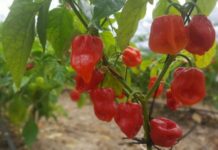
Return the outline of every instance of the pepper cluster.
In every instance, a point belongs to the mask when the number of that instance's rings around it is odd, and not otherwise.
[[[98,119],[103,121],[110,122],[113,118],[123,133],[129,138],[133,138],[137,134],[141,127],[143,123],[143,115],[141,106],[137,103],[132,102],[129,100],[123,103],[116,103],[116,98],[122,99],[126,96],[124,92],[117,96],[112,88],[102,88],[99,84],[103,82],[105,75],[104,71],[103,71],[97,67],[98,62],[101,61],[103,53],[103,44],[100,38],[96,36],[90,35],[82,35],[76,37],[72,42],[71,65],[77,74],[74,78],[75,82],[75,89],[71,90],[70,96],[72,100],[77,101],[80,99],[80,93],[87,92],[90,96],[91,101],[93,105],[94,113]],[[136,48],[130,46],[123,50],[122,56],[122,60],[125,65],[129,67],[134,67],[139,65],[142,61],[142,57],[140,51]]]
[[[76,101],[80,99],[80,94],[86,91],[89,95],[93,106],[94,112],[97,118],[103,121],[109,122],[114,120],[123,133],[129,138],[134,138],[143,125],[148,125],[149,138],[151,139],[152,144],[165,147],[170,147],[176,144],[178,139],[180,139],[182,135],[182,129],[173,121],[163,117],[152,118],[147,122],[142,105],[145,104],[141,101],[132,101],[132,99],[136,97],[127,97],[125,102],[119,102],[115,99],[123,99],[127,94],[124,87],[122,94],[116,96],[114,89],[109,87],[103,89],[102,84],[107,73],[103,68],[105,62],[103,52],[104,45],[102,41],[98,36],[90,35],[79,35],[72,41],[71,65],[76,72],[77,73],[74,79],[75,83],[75,89],[71,91],[70,95],[72,100]],[[149,39],[149,45],[151,50],[157,53],[166,54],[170,56],[176,56],[180,51],[184,49],[195,55],[202,55],[208,51],[212,46],[215,40],[215,31],[210,21],[203,15],[197,15],[193,17],[189,24],[184,24],[182,17],[177,15],[167,15],[156,18],[153,22]],[[174,71],[170,87],[166,93],[167,100],[166,103],[168,108],[175,111],[178,108],[184,106],[190,106],[202,101],[206,94],[204,73],[200,70],[193,67],[188,68],[180,67]],[[142,61],[142,56],[140,50],[133,47],[129,46],[123,50],[121,55],[123,64],[129,67],[137,67]],[[147,89],[154,92],[150,95],[157,98],[164,92],[164,82],[158,77],[154,76],[150,78]],[[160,81],[157,87],[156,85]]]

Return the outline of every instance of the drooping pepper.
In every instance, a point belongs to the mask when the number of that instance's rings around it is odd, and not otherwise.
[[[184,105],[191,105],[195,104],[199,102],[204,98],[206,94],[205,85],[205,80],[204,73],[200,70],[196,68],[190,67],[192,68],[187,68],[181,67],[177,69],[176,69],[174,73],[174,78],[171,84],[171,89],[173,97],[178,101],[179,101]]]
[[[194,15],[191,21],[188,25],[187,27],[189,35],[189,41],[185,49],[191,53],[194,54],[202,55],[210,49],[213,45],[215,41],[215,30],[212,24],[208,18],[206,16],[202,15],[196,15],[195,17]]]
[[[98,87],[99,83],[101,83],[104,78],[104,76],[103,72],[99,71],[101,70],[95,69],[92,74],[92,75],[91,79],[89,83],[85,83],[81,76],[78,75],[74,78],[76,82],[76,89],[81,92],[87,92],[94,89]]]
[[[134,48],[130,46],[129,46],[123,51],[122,56],[122,60],[125,65],[129,67],[135,67],[139,65],[142,61],[142,58],[140,50],[136,48]]]
[[[124,103],[118,104],[115,117],[115,121],[121,130],[128,138],[132,138],[136,136],[136,135],[140,129],[143,123],[143,120],[142,109],[140,105],[136,103],[132,103],[128,102],[126,103]]]
[[[110,88],[100,88],[92,90],[91,89],[90,96],[93,103],[95,115],[97,116],[97,118],[103,121],[109,122],[110,121],[114,118],[116,110],[115,99],[115,92]]]
[[[149,46],[151,50],[157,53],[165,54],[169,54],[174,55],[176,54],[186,47],[188,40],[188,36],[187,31],[185,28],[182,17],[177,15],[163,15],[165,16],[158,17],[154,20],[151,26],[150,36],[149,39]]]
[[[153,143],[156,145],[164,147],[170,147],[176,144],[177,140],[182,136],[182,131],[180,127],[173,121],[163,117],[157,117],[159,118],[155,118],[150,121],[150,126],[151,128],[150,135]]]
[[[75,37],[72,43],[71,63],[71,65],[82,78],[83,79],[85,83],[89,83],[92,77],[92,73],[95,68],[95,66],[101,58],[102,57],[103,49],[103,44],[100,38],[96,36],[88,35],[82,35]]]
[[[77,90],[75,89],[70,92],[70,97],[72,101],[78,101],[80,98],[80,92]]]
[[[160,82],[160,84],[156,91],[154,92],[153,96],[157,97],[161,95],[163,91],[164,87],[164,83],[162,82]],[[151,77],[148,85],[148,89],[150,90],[154,85],[157,79],[157,77],[155,76],[153,77]]]

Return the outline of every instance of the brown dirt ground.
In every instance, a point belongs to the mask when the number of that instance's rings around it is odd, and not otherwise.
[[[62,117],[56,122],[52,120],[46,121],[42,121],[39,123],[40,131],[37,142],[32,146],[31,150],[146,150],[145,146],[137,144],[138,145],[131,145],[127,143],[131,140],[122,140],[123,135],[117,126],[114,122],[106,123],[98,120],[95,116],[91,105],[87,105],[80,109],[78,108],[76,104],[69,100],[65,93],[61,98],[61,103],[68,112],[68,117]],[[218,150],[218,125],[213,127],[206,125],[199,125],[190,135],[178,143],[172,150]],[[162,116],[168,116],[170,119],[175,120],[181,125],[185,133],[192,125],[184,122],[191,122],[185,117],[177,117],[180,115],[171,115],[165,114]],[[140,137],[142,136],[142,129],[137,136]],[[21,146],[20,150],[25,149]],[[1,148],[0,148],[0,150],[6,150]]]

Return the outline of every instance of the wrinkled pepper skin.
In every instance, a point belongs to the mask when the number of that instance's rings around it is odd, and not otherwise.
[[[185,49],[188,51],[193,54],[202,55],[210,49],[213,45],[215,41],[215,30],[212,24],[209,19],[205,16],[203,15],[195,15],[197,16],[193,16],[192,20],[190,22],[187,27],[189,35],[189,41]]]
[[[150,126],[151,128],[150,135],[153,143],[156,145],[164,147],[170,147],[176,144],[176,142],[182,135],[182,131],[180,127],[174,122],[173,121],[163,117],[157,117],[159,118],[155,118],[150,121]]]
[[[104,77],[104,73],[97,69],[95,69],[92,74],[92,75],[91,79],[89,83],[85,83],[81,76],[77,75],[77,77],[76,75],[74,79],[76,82],[76,87],[75,87],[78,91],[83,92],[89,92],[89,91],[94,89],[98,87],[99,84],[103,81]]]
[[[165,54],[169,54],[174,55],[181,51],[181,50],[185,48],[188,42],[188,36],[187,31],[184,25],[182,17],[177,15],[165,15],[163,16],[157,17],[153,22],[151,26],[151,28],[149,40],[149,46],[152,51],[158,53]]]
[[[110,122],[114,117],[116,112],[115,97],[115,92],[110,88],[97,88],[99,89],[95,89],[90,92],[90,96],[94,106],[94,110],[95,114],[99,120],[106,121],[106,122]]]
[[[125,65],[129,67],[135,67],[141,64],[142,60],[142,58],[140,50],[136,48],[134,48],[130,46],[129,46],[125,49],[124,50],[122,54],[122,60]]]
[[[115,121],[123,133],[129,138],[134,138],[140,129],[143,123],[143,120],[142,109],[140,105],[136,103],[132,103],[128,102],[126,103],[124,103],[118,104],[115,117]]]
[[[167,100],[167,104],[166,105],[168,108],[169,109],[173,111],[175,111],[180,107],[182,106],[181,102],[175,99],[173,95],[171,90],[170,89],[166,91],[168,92],[166,94]]]
[[[153,95],[154,97],[158,97],[162,94],[164,87],[164,83],[162,82],[161,81],[159,86]],[[148,89],[150,90],[154,85],[157,79],[157,77],[155,76],[153,77],[151,77],[148,85]]]
[[[81,76],[85,83],[89,83],[92,77],[92,73],[95,68],[96,65],[102,57],[103,53],[103,44],[100,38],[96,36],[88,35],[80,35],[76,37],[75,37],[72,43],[71,63],[71,65],[79,75],[80,76]]]
[[[173,97],[178,101],[180,101],[183,105],[190,106],[195,104],[201,101],[206,95],[205,82],[205,78],[204,73],[200,70],[196,68],[190,67],[192,68],[187,68],[181,67],[177,69],[176,69],[174,73],[174,78],[171,84],[171,89]]]

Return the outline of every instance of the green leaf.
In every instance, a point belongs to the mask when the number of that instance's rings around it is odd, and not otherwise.
[[[94,10],[93,19],[91,20],[95,21],[99,21],[102,18],[110,16],[112,14],[113,14],[118,11],[122,8],[125,2],[125,0],[94,0],[93,5],[94,3]]]
[[[21,125],[23,123],[27,116],[27,108],[28,108],[26,103],[25,100],[24,100],[20,98],[16,98],[14,99],[9,103],[8,112],[8,116],[11,122],[17,125]]]
[[[42,6],[39,10],[38,18],[37,23],[37,31],[39,38],[41,44],[44,51],[45,51],[46,41],[46,32],[48,21],[48,13],[51,2],[51,0],[46,0]]]
[[[7,65],[10,71],[17,86],[19,86],[22,77],[25,71],[25,68],[28,57],[29,57],[32,46],[34,40],[35,16],[41,5],[41,3],[34,3],[28,0],[15,0],[12,5],[11,8],[10,12],[5,21],[3,25],[3,30],[2,34],[3,38],[3,47]]]
[[[147,0],[128,0],[124,6],[123,10],[122,11],[118,20],[118,24],[117,39],[118,46],[119,46],[121,50],[122,50],[128,46],[129,44],[129,42],[136,31],[137,29],[139,20],[144,17],[146,10]]]
[[[154,9],[152,14],[153,16],[153,18],[155,18],[159,16],[164,15],[166,11],[170,4],[167,0],[159,0]],[[179,15],[180,13],[177,9],[172,6],[173,7],[170,7],[168,14],[174,14]],[[178,0],[173,0],[173,2],[178,2]]]
[[[122,92],[123,88],[121,83],[115,78],[113,76],[111,73],[107,73],[105,78],[103,82],[103,87],[107,88],[111,88],[114,89],[114,90],[116,94],[116,95],[120,95]]]
[[[140,70],[145,71],[149,66],[152,62],[150,59],[144,59],[140,65]]]
[[[195,63],[197,67],[201,68],[205,68],[206,67],[211,63],[213,59],[216,54],[216,42],[215,42],[211,49],[202,56],[196,55],[194,55],[195,59]]]
[[[215,7],[217,2],[217,0],[197,0],[197,3],[196,3],[199,8],[203,14],[208,16],[212,11]],[[192,15],[196,15],[197,13],[196,9],[195,8],[192,14]],[[193,0],[191,0],[186,0],[186,2],[189,2]]]
[[[30,119],[25,125],[23,129],[23,130],[22,134],[24,139],[25,145],[26,143],[29,147],[31,145],[36,141],[38,132],[38,127],[34,120],[32,119]]]
[[[102,32],[100,35],[102,40],[103,40],[104,46],[105,47],[104,50],[105,55],[109,57],[110,56],[116,52],[115,46],[116,42],[113,35],[110,31],[104,31],[106,32]]]
[[[62,57],[62,56],[67,49],[69,49],[71,41],[73,37],[74,29],[74,18],[73,13],[64,7],[60,7],[62,8],[56,8],[50,11],[49,14],[49,18],[47,32],[48,39],[51,44],[57,55],[57,56]]]

